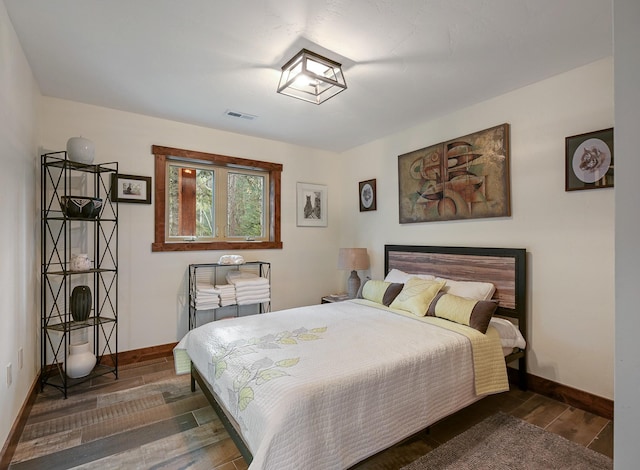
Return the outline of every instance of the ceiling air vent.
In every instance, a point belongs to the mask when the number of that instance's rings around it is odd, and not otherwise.
[[[224,114],[230,117],[243,119],[251,121],[251,120],[255,120],[258,116],[253,115],[236,111],[228,110],[226,110]]]

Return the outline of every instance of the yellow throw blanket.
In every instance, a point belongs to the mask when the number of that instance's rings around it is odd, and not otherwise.
[[[430,316],[420,317],[405,311],[382,307],[394,313],[408,317],[462,334],[470,340],[474,365],[475,391],[477,396],[487,394],[496,393],[508,390],[509,386],[506,366],[498,332],[491,325],[485,334],[467,326],[444,319]]]

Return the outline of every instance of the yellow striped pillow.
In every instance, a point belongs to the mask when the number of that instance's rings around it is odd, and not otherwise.
[[[400,283],[394,283],[377,280],[368,280],[364,285],[362,292],[362,297],[365,299],[388,306],[389,306],[401,291],[404,285]]]
[[[497,308],[497,302],[471,299],[441,292],[435,298],[431,303],[428,310],[427,315],[439,317],[474,328],[484,334],[487,330],[490,321]]]

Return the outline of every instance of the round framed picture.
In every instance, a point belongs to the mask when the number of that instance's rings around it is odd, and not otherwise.
[[[371,179],[359,183],[359,206],[361,212],[366,211],[371,211],[376,210],[376,179]]]
[[[565,190],[568,191],[614,187],[614,167],[613,128],[572,136],[566,138]]]

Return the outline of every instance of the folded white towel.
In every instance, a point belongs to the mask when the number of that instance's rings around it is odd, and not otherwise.
[[[264,294],[250,295],[238,296],[237,299],[238,301],[243,300],[255,300],[269,297],[269,293],[262,293]]]
[[[234,285],[236,290],[246,289],[265,288],[269,288],[270,286],[269,281],[263,278],[256,278],[256,280],[243,280],[237,281]]]
[[[267,302],[271,301],[269,297],[264,297],[262,298],[238,299],[235,303],[240,306]]]
[[[196,304],[195,309],[198,310],[207,310],[219,308],[220,304],[217,302],[211,302],[213,303],[208,303]]]
[[[249,300],[262,298],[266,298],[270,297],[270,293],[261,293],[261,294],[238,296],[236,298],[238,302],[246,300]]]
[[[266,298],[248,299],[238,300],[237,304],[240,305],[246,305],[262,303],[271,301],[270,300],[270,299],[271,298],[267,297]]]
[[[225,291],[235,291],[235,286],[232,284],[218,284],[214,287],[218,290],[222,292]]]
[[[269,297],[270,293],[267,289],[266,291],[246,292],[237,295],[235,296],[239,299],[244,299],[254,297]]]
[[[220,293],[220,291],[216,289],[212,286],[211,288],[197,288],[196,293],[197,294],[203,294],[216,295]]]
[[[254,286],[269,285],[268,279],[260,277],[249,279],[233,279],[229,282],[233,282],[237,288],[243,286]]]
[[[253,286],[251,287],[245,287],[236,289],[236,295],[252,294],[265,292],[269,292],[270,290],[269,286]]]
[[[221,297],[217,294],[199,294],[194,297],[196,301],[216,301]]]

